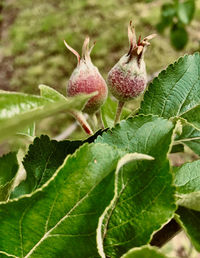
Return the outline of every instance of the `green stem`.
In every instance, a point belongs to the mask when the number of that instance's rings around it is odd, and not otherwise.
[[[114,124],[116,124],[120,122],[120,118],[124,104],[126,103],[121,101],[120,101],[119,100],[117,109],[116,113],[115,120]]]

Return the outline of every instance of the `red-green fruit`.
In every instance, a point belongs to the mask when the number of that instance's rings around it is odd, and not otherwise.
[[[97,67],[94,66],[91,61],[90,54],[93,47],[93,45],[89,50],[89,38],[87,37],[84,42],[83,47],[82,54],[82,58],[80,58],[80,55],[65,42],[65,44],[70,51],[71,51],[77,56],[78,62],[77,66],[73,72],[69,80],[67,88],[67,96],[70,97],[83,93],[89,94],[90,93],[96,92],[98,93],[87,102],[83,111],[90,114],[95,113],[101,106],[105,101],[107,97],[108,91],[107,86],[105,81],[99,72]]]
[[[132,99],[137,97],[143,93],[146,87],[147,83],[147,79],[146,68],[144,60],[144,54],[146,47],[151,44],[147,41],[151,39],[155,36],[155,34],[145,37],[141,42],[141,37],[136,43],[136,37],[134,27],[132,27],[131,21],[128,27],[128,35],[130,44],[130,48],[128,53],[121,57],[117,64],[111,69],[108,75],[108,86],[113,96],[117,98],[119,101],[124,102]]]

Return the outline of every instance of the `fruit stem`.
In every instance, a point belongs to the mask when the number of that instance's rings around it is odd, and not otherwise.
[[[86,119],[82,113],[82,112],[75,110],[71,110],[70,112],[79,123],[83,130],[89,135],[93,135],[93,132],[90,126],[86,120]]]
[[[94,112],[94,114],[92,114],[92,120],[94,129],[95,131],[98,127],[98,123],[97,116]]]
[[[114,123],[115,125],[120,122],[120,118],[124,104],[126,103],[121,101],[120,101],[119,100],[118,105],[115,118],[115,122]]]
[[[91,125],[94,132],[98,129],[98,122],[97,117],[95,113],[89,115],[89,119],[90,125]]]
[[[103,124],[102,112],[98,111],[99,113],[100,121],[100,125],[101,129],[105,129],[104,122]]]

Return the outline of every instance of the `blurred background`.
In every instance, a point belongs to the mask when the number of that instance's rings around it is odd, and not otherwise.
[[[200,50],[200,0],[187,0],[183,1],[179,0],[147,0],[143,1],[125,0],[47,0],[36,0],[32,1],[24,0],[0,0],[0,89],[38,94],[38,85],[42,83],[50,86],[65,94],[67,82],[72,72],[76,65],[76,57],[63,45],[63,38],[74,48],[80,53],[83,41],[86,35],[90,36],[92,41],[96,41],[96,45],[93,50],[92,55],[93,63],[97,66],[105,79],[108,72],[121,56],[128,51],[127,26],[131,19],[136,28],[137,36],[141,35],[143,37],[153,33],[158,33],[158,37],[151,41],[151,45],[145,55],[148,75],[152,77],[161,70],[174,61],[180,56],[186,53],[192,53]],[[40,126],[42,133],[47,133],[53,136],[57,135],[73,121],[72,117],[67,119],[61,115],[56,125],[52,119],[46,119]],[[81,130],[77,130],[70,136],[73,138],[80,138]],[[178,11],[176,5],[179,1],[182,4]]]
[[[28,93],[39,94],[38,85],[42,83],[50,86],[65,94],[67,82],[73,70],[76,66],[76,57],[63,45],[63,38],[75,49],[80,53],[85,36],[89,35],[92,41],[97,41],[92,53],[92,60],[105,78],[108,72],[121,56],[128,51],[127,26],[131,19],[136,28],[137,36],[141,35],[143,37],[156,32],[158,37],[151,41],[151,46],[146,53],[145,57],[149,79],[153,78],[156,74],[178,58],[186,53],[190,54],[200,50],[200,0],[150,0],[143,1],[125,0],[40,0],[0,0],[0,89],[12,91],[20,91]],[[39,126],[39,133],[48,134],[53,137],[59,134],[74,123],[74,119],[61,114],[56,118],[49,118],[42,121]],[[200,257],[191,246],[186,236],[183,234],[178,236],[163,249],[172,257]],[[80,129],[75,131],[69,136],[73,139],[82,138],[83,134]]]
[[[92,41],[96,41],[96,45],[93,50],[92,55],[93,63],[97,66],[105,79],[108,72],[121,56],[128,51],[127,26],[131,19],[136,28],[137,36],[141,35],[143,37],[153,33],[158,33],[158,37],[151,41],[151,45],[145,55],[148,74],[150,78],[185,53],[192,53],[200,50],[200,0],[187,0],[183,1],[179,0],[147,0],[143,1],[125,0],[47,0],[36,0],[32,1],[24,0],[0,0],[0,89],[38,94],[38,85],[42,83],[50,86],[65,94],[67,82],[73,70],[76,66],[76,57],[63,45],[63,38],[74,48],[80,53],[83,41],[86,35],[90,36]],[[41,123],[40,128],[42,133],[47,133],[53,136],[57,135],[73,121],[72,117],[67,119],[61,115],[56,125],[52,119],[47,119]],[[80,138],[82,133],[81,130],[77,130],[70,136],[73,138]],[[178,1],[182,4],[177,8]]]

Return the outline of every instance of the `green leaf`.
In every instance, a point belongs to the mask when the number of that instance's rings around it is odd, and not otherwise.
[[[197,105],[197,106],[191,109],[190,109],[181,116],[185,119],[195,127],[199,129],[200,129],[200,105]]]
[[[113,101],[109,96],[106,101],[102,107],[101,108],[101,115],[103,123],[105,128],[112,128],[114,126],[114,122],[116,113],[117,105],[118,105],[116,101]],[[125,119],[131,114],[131,110],[127,109],[128,108],[123,108],[122,114],[121,116],[121,120]]]
[[[35,135],[35,123],[34,123],[28,127],[25,128],[20,130],[18,133],[18,134],[27,136],[34,137]]]
[[[149,246],[141,246],[143,247],[135,248],[134,248],[130,250],[125,254],[120,258],[166,258],[166,256],[160,252],[158,248],[153,247]]]
[[[200,236],[200,212],[188,209],[183,207],[179,207],[179,208],[176,212],[179,216],[177,219],[180,224],[184,229],[191,241],[193,245],[199,253],[200,251],[200,240],[199,242]]]
[[[200,82],[199,78],[200,74],[200,56],[198,52],[193,55],[187,55],[181,58],[176,62],[160,73],[158,77],[153,80],[144,96],[144,99],[141,105],[140,114],[152,114],[160,116],[165,118],[178,117],[184,117],[185,114],[195,108],[200,104]]]
[[[40,84],[39,87],[41,96],[46,98],[49,99],[50,99],[55,102],[62,100],[66,100],[67,102],[67,98],[54,89],[46,85],[42,84]]]
[[[37,108],[49,103],[49,100],[45,98],[38,96],[28,94],[13,92],[4,91],[0,90],[0,122],[2,123],[4,119],[12,118],[18,115],[23,113]]]
[[[49,180],[58,168],[63,162],[67,155],[72,154],[83,144],[87,142],[91,143],[95,140],[97,136],[102,134],[102,130],[99,130],[96,134],[83,141],[70,141],[66,140],[64,141],[58,142],[54,140],[50,140],[48,136],[43,136],[43,135],[39,138],[35,138],[33,144],[29,146],[29,150],[23,162],[24,167],[26,170],[27,175],[26,180],[21,182],[14,190],[11,194],[11,198],[15,198],[25,194],[31,193],[35,190],[40,187]]]
[[[24,159],[23,164],[27,174],[26,180],[20,183],[20,185],[15,188],[11,195],[11,198],[15,198],[20,196],[24,194],[30,193],[40,187],[49,180],[58,168],[61,165],[68,154],[72,154],[82,143],[81,141],[66,141],[58,142],[54,140],[50,140],[48,136],[43,136],[35,139],[32,145],[30,145],[28,153]]]
[[[86,144],[76,151],[76,153],[68,156],[63,165],[58,170],[55,175],[48,184],[37,190],[31,195],[26,196],[4,203],[0,204],[0,239],[0,252],[19,257],[43,257],[47,258],[56,257],[98,257],[96,245],[96,230],[99,217],[109,203],[113,195],[113,174],[120,156],[117,150],[105,144]]]
[[[31,110],[27,112],[23,112],[18,114],[14,114],[14,116],[7,119],[5,119],[1,121],[0,134],[0,140],[6,139],[7,138],[11,135],[20,130],[18,129],[24,128],[33,122],[55,114],[59,112],[68,111],[72,109],[73,108],[79,110],[80,110],[91,96],[94,96],[95,92],[94,94],[80,95],[76,97],[70,98],[67,100],[69,101],[63,100],[55,103],[49,102],[50,100],[48,99],[48,103],[44,105]],[[6,108],[5,114],[9,113]],[[3,110],[1,114],[4,114]]]
[[[176,136],[175,141],[175,143],[180,144],[186,145],[197,154],[200,155],[200,130],[194,127],[190,124],[185,123],[183,126],[181,135]]]
[[[99,253],[102,257],[107,257],[104,252],[103,242],[104,242],[105,235],[107,234],[107,230],[106,226],[107,226],[112,215],[114,210],[117,209],[116,207],[120,201],[121,194],[127,186],[129,182],[130,178],[126,181],[120,180],[120,178],[124,177],[124,173],[128,172],[132,174],[132,176],[137,173],[137,169],[138,163],[135,170],[136,161],[141,160],[153,160],[154,158],[148,155],[136,153],[130,153],[128,154],[127,154],[119,160],[115,173],[115,193],[113,198],[110,204],[106,209],[102,215],[99,220],[99,225],[97,231],[97,241]],[[127,165],[132,162],[133,160],[134,162],[134,167],[132,163],[131,166],[126,167],[126,169],[124,172],[124,166]],[[114,256],[118,256],[118,253],[112,253],[114,254],[109,253],[109,257],[110,255]],[[129,218],[130,220],[128,212],[126,212],[126,218],[128,222]],[[120,222],[124,221],[123,220],[123,212],[122,210],[120,215],[122,220]],[[117,228],[120,225],[116,225]],[[122,227],[122,231],[123,233],[123,229]],[[125,208],[126,210],[126,207],[122,207]],[[120,212],[120,209],[119,211],[116,212]],[[133,215],[133,212],[132,214],[129,215]]]
[[[200,160],[189,163],[187,163],[183,165],[175,170],[175,184],[177,188],[178,204],[185,207],[199,211],[200,211],[200,172],[199,174],[200,168]]]
[[[174,17],[176,13],[175,5],[170,3],[165,3],[167,4],[163,4],[161,8],[161,16],[169,19],[172,20],[173,16]]]
[[[96,142],[105,143],[118,148],[122,151],[133,153],[135,152],[147,154],[155,158],[155,160],[150,162],[146,161],[130,163],[124,166],[116,180],[115,189],[115,198],[116,204],[108,207],[99,223],[98,232],[98,239],[99,249],[102,253],[103,248],[106,255],[113,257],[118,257],[129,250],[131,248],[147,244],[150,240],[152,233],[157,230],[172,217],[175,209],[176,209],[174,197],[175,188],[172,185],[173,178],[169,170],[169,164],[166,158],[169,148],[174,127],[172,123],[164,119],[150,116],[138,116],[122,122],[110,131],[97,138]]]
[[[188,34],[185,28],[182,24],[176,23],[174,23],[171,28],[170,33],[170,39],[172,46],[174,46],[176,50],[182,50],[186,45],[188,41]]]
[[[187,0],[183,2],[179,2],[178,4],[178,8],[177,12],[179,20],[183,23],[185,24],[189,24],[191,21],[194,15],[195,9],[195,1],[193,0]]]
[[[16,153],[12,152],[14,153],[10,153],[1,157],[0,158],[0,201],[2,201],[7,200],[9,196],[12,189],[13,183],[14,183],[14,179],[17,173],[18,169],[18,163],[16,155]]]
[[[54,89],[46,85],[43,84],[39,85],[39,87],[41,95],[41,96],[54,102],[65,100],[67,101],[67,97],[66,99],[64,96]],[[24,129],[21,133],[22,134],[28,135],[31,136],[35,136],[35,124],[31,125],[33,126]]]
[[[163,4],[161,8],[161,20],[157,25],[157,27],[158,31],[162,33],[167,26],[171,24],[174,16],[175,16],[176,12],[176,10],[174,4],[168,3],[164,4]]]
[[[32,95],[28,94],[12,92],[4,91],[0,90],[0,123],[1,123],[6,119],[11,118],[17,115],[31,110],[44,105],[50,101],[48,100],[39,96]],[[24,128],[21,128],[17,133],[29,136],[34,136],[35,134],[35,125],[34,123],[28,127]]]

